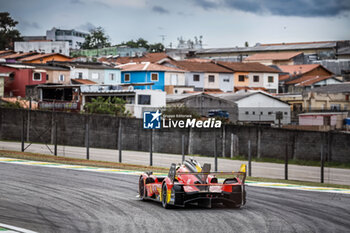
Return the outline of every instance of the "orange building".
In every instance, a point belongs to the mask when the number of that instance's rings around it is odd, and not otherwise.
[[[39,54],[23,58],[18,60],[19,61],[25,63],[46,63],[50,61],[71,61],[72,59],[73,58],[57,53],[49,53],[45,54]]]

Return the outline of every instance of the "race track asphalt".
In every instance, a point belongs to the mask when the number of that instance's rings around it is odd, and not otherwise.
[[[0,164],[0,223],[16,226],[39,232],[62,232],[66,233],[83,232],[97,233],[102,232],[244,232],[350,232],[350,195],[292,190],[273,189],[254,187],[247,187],[247,205],[240,209],[229,209],[222,207],[207,209],[195,207],[179,208],[167,210],[163,209],[159,203],[141,201],[136,197],[138,176],[133,175],[111,174],[33,166],[6,164]]]

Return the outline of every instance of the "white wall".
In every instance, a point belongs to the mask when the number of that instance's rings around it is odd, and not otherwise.
[[[233,73],[220,73],[219,76],[219,87],[222,91],[226,92],[230,92],[234,90],[234,78]],[[229,80],[228,82],[226,81]]]
[[[14,44],[14,48],[15,52],[28,52],[32,51],[48,53],[59,53],[64,55],[69,56],[69,43],[66,41],[32,41],[34,42],[28,41],[30,42],[15,42]]]
[[[135,90],[136,94],[135,95],[135,104],[128,104],[127,103],[126,108],[131,111],[136,118],[142,118],[143,116],[143,112],[146,111],[151,110],[149,109],[155,110],[166,106],[166,92],[158,90]],[[138,95],[151,95],[151,104],[149,105],[139,105],[138,102]]]
[[[263,73],[263,87],[267,89],[275,89],[276,91],[277,94],[278,92],[278,85],[279,79],[278,81],[279,75],[278,73]],[[273,82],[271,83],[268,82],[268,78],[269,76],[273,76],[274,78]]]
[[[205,73],[204,76],[204,88],[209,89],[219,89],[219,82],[220,84],[219,78],[219,74],[217,73]],[[214,82],[209,82],[209,76],[214,76]]]
[[[165,72],[165,76],[164,85],[170,85],[183,86],[187,85],[185,83],[185,74],[180,72]],[[174,81],[172,77],[175,77],[176,75],[176,84],[173,84],[173,80]]]
[[[70,72],[71,79],[78,79],[79,77],[79,72],[82,72],[83,74],[82,80],[83,79],[88,79],[89,77],[89,73],[88,69],[84,68],[71,68],[71,74]]]
[[[193,86],[199,88],[203,88],[204,86],[204,73],[196,72],[186,72],[185,75],[186,82],[186,86]],[[193,76],[194,74],[198,74],[200,79],[199,80],[198,82],[194,82],[193,80]]]
[[[249,73],[248,78],[249,76],[249,86],[252,87],[264,87],[264,77],[263,73]],[[259,82],[254,82],[254,76],[259,76]]]
[[[278,121],[276,119],[276,112],[281,111],[283,112],[283,120],[281,120],[282,124],[289,124],[291,121],[290,116],[291,118],[291,113],[289,105],[273,98],[260,93],[256,93],[240,100],[236,101],[239,111],[239,121],[274,121],[277,125]]]

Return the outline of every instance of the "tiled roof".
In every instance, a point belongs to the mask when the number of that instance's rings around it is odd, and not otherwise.
[[[122,69],[122,71],[162,71],[179,72],[183,72],[185,71],[177,68],[169,67],[157,64],[146,62],[142,62],[144,63],[134,63],[126,64],[118,66],[118,68]]]
[[[309,77],[309,79],[307,79],[303,80],[296,84],[296,86],[309,86],[321,81],[329,79],[334,78],[333,76],[318,76],[314,77]]]
[[[350,93],[350,82],[345,82],[341,84],[332,84],[320,87],[313,88],[311,91],[313,92],[322,93]]]
[[[213,63],[209,62],[200,62],[181,60],[183,61],[171,61],[170,63],[178,67],[187,71],[196,72],[201,72],[220,73],[232,73],[232,71],[228,69]]]
[[[288,73],[292,75],[302,75],[311,71],[319,67],[321,67],[325,69],[326,70],[324,67],[319,64],[305,64],[301,65],[282,65],[278,66],[282,71]],[[329,71],[331,75],[333,73]]]
[[[71,79],[72,84],[97,84],[96,82],[86,79]]]
[[[301,52],[280,52],[278,53],[260,53],[252,55],[246,58],[245,61],[251,61],[268,60],[289,60],[301,54],[304,54]]]
[[[17,53],[4,56],[0,57],[2,58],[7,59],[15,59],[29,56],[37,54],[37,52],[29,52],[25,53]]]
[[[267,92],[268,90],[266,88],[262,87],[255,87],[241,86],[237,86],[233,88],[236,90],[234,91],[247,90],[261,90]]]
[[[284,43],[280,43],[264,44],[260,44],[260,46],[270,46],[287,45],[307,45],[316,44],[331,43],[335,43],[338,41],[316,41],[312,42],[300,42]]]
[[[217,64],[218,64],[227,68],[228,68],[233,71],[238,72],[255,72],[274,73],[279,73],[281,72],[277,70],[268,66],[266,66],[260,63],[250,63],[232,62],[228,62],[218,61]]]
[[[320,42],[316,42],[296,43],[292,43],[270,44],[258,45],[251,47],[242,47],[220,48],[200,49],[195,52],[198,54],[210,54],[227,53],[260,52],[286,51],[289,50],[297,50],[318,49],[331,48],[335,48],[337,44],[337,42],[333,41],[324,41]]]
[[[317,82],[320,81],[327,79],[332,78],[332,76],[302,76],[302,77],[286,82],[286,84],[296,84],[301,86],[305,86],[312,85],[312,84]]]
[[[9,53],[15,53],[11,50],[1,50],[0,53],[0,55],[5,54],[9,54],[7,53],[11,54]]]
[[[71,58],[62,54],[56,53],[47,53],[45,54],[39,54],[23,58],[19,59],[21,61],[31,61],[42,58],[53,56],[61,56],[67,58]]]
[[[283,81],[289,78],[291,76],[288,74],[281,74],[283,75],[279,75],[279,81]]]
[[[163,52],[161,53],[148,53],[141,57],[127,57],[109,58],[100,58],[99,60],[100,62],[105,61],[113,62],[121,64],[125,64],[135,62],[139,63],[144,62],[148,62],[155,63],[165,58],[169,58],[167,54]]]
[[[190,58],[192,59],[187,59],[184,61],[193,62],[209,62],[213,61],[209,59],[195,58]]]

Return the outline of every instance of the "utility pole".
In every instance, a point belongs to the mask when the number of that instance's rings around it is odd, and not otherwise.
[[[162,39],[162,44],[164,45],[166,35],[159,35]]]

